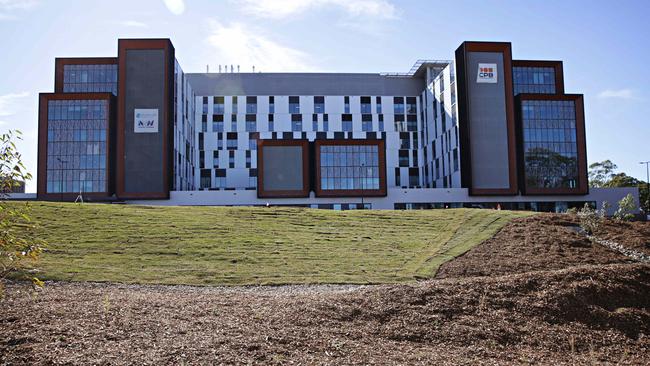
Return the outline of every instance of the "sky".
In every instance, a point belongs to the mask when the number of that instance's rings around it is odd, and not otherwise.
[[[565,92],[585,94],[588,163],[610,159],[625,173],[646,180],[645,167],[638,162],[650,160],[650,26],[647,20],[650,1],[550,0],[543,1],[379,0],[148,0],[129,1],[0,0],[0,132],[16,129],[23,131],[24,139],[18,145],[28,169],[36,175],[38,93],[54,91],[54,58],[59,57],[116,57],[118,38],[171,38],[176,50],[176,56],[185,72],[216,71],[219,64],[240,65],[240,71],[285,72],[407,72],[417,59],[453,59],[455,49],[465,40],[511,42],[514,59],[564,60]],[[27,185],[27,192],[35,192],[34,180]]]

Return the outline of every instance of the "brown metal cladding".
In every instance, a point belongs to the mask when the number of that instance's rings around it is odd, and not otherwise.
[[[96,199],[107,199],[113,194],[114,188],[113,182],[114,174],[111,161],[114,150],[113,132],[115,128],[115,98],[112,93],[39,93],[39,100],[38,150],[37,157],[37,198],[45,200],[74,200],[78,195],[78,193],[51,193],[47,192],[47,157],[48,135],[48,101],[53,100],[108,100],[107,132],[106,177],[107,181],[106,192],[93,192],[83,193],[84,197],[88,197]]]
[[[555,94],[564,94],[563,64],[563,61],[543,60],[512,60],[513,67],[551,67],[555,69],[555,80],[556,90]]]
[[[459,128],[461,147],[461,184],[464,188],[468,188],[469,195],[518,195],[517,153],[515,111],[513,93],[511,44],[507,42],[464,42],[456,51],[456,62],[459,120]],[[506,107],[506,118],[508,141],[509,188],[491,189],[479,189],[473,187],[471,173],[471,158],[469,131],[471,124],[469,120],[469,109],[470,99],[467,93],[467,87],[468,79],[466,73],[466,52],[494,52],[503,54],[504,80],[504,95]]]
[[[359,197],[363,195],[365,197],[383,197],[387,195],[386,173],[385,152],[385,143],[383,139],[371,140],[363,140],[348,139],[344,140],[315,140],[315,174],[316,178],[315,183],[315,192],[317,197]],[[330,145],[373,145],[378,146],[379,180],[379,189],[337,190],[322,190],[321,185],[320,160],[320,146],[327,146]]]
[[[55,93],[63,93],[64,79],[64,65],[95,65],[116,64],[118,63],[118,59],[114,57],[100,57],[98,58],[55,58],[55,84],[54,89]]]
[[[525,174],[523,152],[523,126],[521,126],[521,118],[519,118],[520,124],[518,127],[520,138],[520,149],[519,147],[521,175],[520,173],[522,194],[527,195],[585,195],[589,193],[587,170],[586,135],[585,131],[584,108],[584,99],[582,94],[564,94],[560,95],[552,94],[519,94],[516,99],[519,112],[521,109],[521,101],[528,100],[555,100],[564,101],[569,100],[575,102],[576,130],[576,140],[578,160],[578,185],[574,188],[527,188],[525,184]]]
[[[174,48],[169,39],[118,39],[118,105],[117,128],[116,171],[116,193],[119,199],[168,199],[172,181],[173,169],[173,131],[169,131],[173,126],[173,82],[175,53]],[[125,152],[125,117],[126,87],[125,83],[126,77],[126,53],[128,49],[163,49],[165,53],[165,82],[164,99],[166,103],[162,113],[163,152],[163,182],[164,192],[125,192],[124,156]]]
[[[258,198],[302,198],[309,197],[310,187],[309,170],[310,172],[309,155],[309,141],[302,139],[259,139],[257,142],[257,167],[258,175],[257,194]],[[300,146],[302,149],[302,155],[303,185],[302,190],[266,190],[264,187],[264,146]]]

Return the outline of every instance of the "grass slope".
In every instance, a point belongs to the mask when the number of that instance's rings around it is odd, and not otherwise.
[[[110,281],[130,283],[213,285],[312,283],[393,283],[432,277],[441,264],[489,238],[511,219],[529,213],[488,210],[458,209],[415,211],[340,211],[285,208],[209,207],[165,207],[93,204],[83,204],[31,202],[33,217],[41,224],[40,234],[49,244],[41,260],[39,278],[44,279],[83,281]]]

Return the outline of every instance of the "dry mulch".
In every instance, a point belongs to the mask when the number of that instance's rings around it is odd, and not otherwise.
[[[650,255],[650,222],[642,222],[638,221],[632,222],[619,222],[608,219],[596,233],[596,235],[604,239],[614,241],[634,250]]]
[[[571,229],[571,219],[563,215],[541,215],[516,221],[506,226],[497,236],[443,267],[440,274],[443,278],[407,285],[363,286],[199,287],[179,286],[148,286],[88,283],[48,283],[45,288],[34,293],[23,284],[8,283],[0,315],[0,364],[332,364],[585,364],[600,363],[647,364],[650,355],[650,265],[633,262],[619,254],[586,242]]]
[[[281,287],[264,290],[92,284],[52,283],[36,295],[18,294],[19,285],[10,285],[0,318],[0,364],[203,364],[207,363],[310,364],[402,364],[525,363],[566,364],[600,362],[640,364],[648,360],[650,348],[650,266],[641,264],[577,267],[573,269],[496,277],[437,280],[412,285],[380,286],[357,289],[286,291]]]
[[[515,273],[523,273],[532,271],[566,269],[577,265],[598,264],[631,263],[635,260],[590,241],[587,237],[577,232],[578,220],[575,216],[563,214],[541,214],[518,219],[505,226],[494,237],[475,247],[463,255],[442,265],[435,278],[503,275]],[[606,239],[613,240],[627,247],[639,250],[638,243],[645,241],[646,245],[650,238],[650,222],[637,222],[631,223],[606,220],[597,236]]]

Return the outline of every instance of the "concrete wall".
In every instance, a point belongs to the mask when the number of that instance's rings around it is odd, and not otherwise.
[[[435,189],[388,189],[387,197],[364,197],[364,203],[371,203],[373,209],[393,209],[395,203],[476,203],[497,202],[501,203],[512,202],[596,201],[598,208],[602,208],[602,202],[607,201],[615,206],[617,202],[628,194],[633,194],[638,207],[638,188],[593,188],[587,196],[469,196],[467,188]],[[151,201],[129,201],[128,204],[157,205],[263,205],[267,203],[272,205],[293,204],[361,203],[361,197],[337,198],[315,198],[313,192],[309,198],[275,199],[258,199],[256,191],[237,190],[233,191],[172,191],[169,200]],[[607,215],[612,215],[617,207],[611,207]]]
[[[203,73],[187,73],[187,77],[197,95],[212,95],[216,96],[229,95],[336,95],[418,95],[424,90],[425,84],[423,79],[411,77],[389,77],[378,74],[344,73]]]
[[[3,197],[9,200],[36,200],[38,194],[34,193],[10,193]]]
[[[130,49],[126,51],[125,118],[125,191],[133,193],[150,192],[162,192],[167,188],[163,186],[163,147],[164,143],[162,130],[165,123],[164,114],[166,102],[164,97],[165,83],[165,55],[164,50]],[[158,109],[158,133],[134,133],[134,111],[136,109]]]

